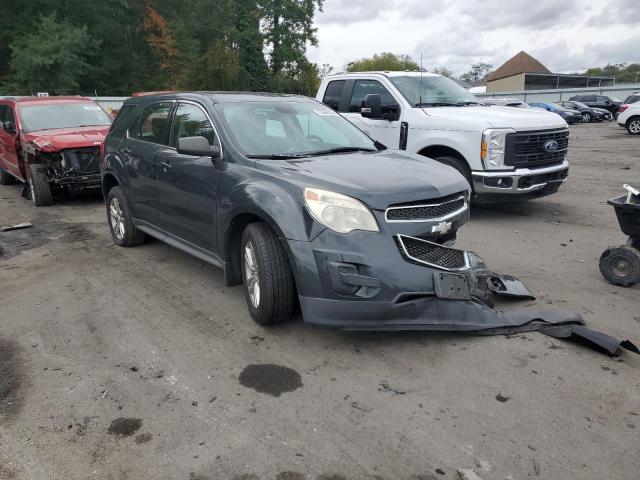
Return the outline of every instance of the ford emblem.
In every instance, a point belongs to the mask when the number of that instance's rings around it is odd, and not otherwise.
[[[550,140],[546,142],[545,142],[543,146],[544,151],[548,153],[553,153],[557,151],[559,147],[559,143],[555,140]]]

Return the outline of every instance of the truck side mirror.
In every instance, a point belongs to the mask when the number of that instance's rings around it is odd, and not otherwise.
[[[383,119],[382,106],[382,102],[380,94],[367,94],[362,102],[361,114],[363,118],[378,119]]]
[[[12,134],[12,135],[16,133],[16,128],[13,122],[8,121],[3,123],[2,127],[7,133]]]

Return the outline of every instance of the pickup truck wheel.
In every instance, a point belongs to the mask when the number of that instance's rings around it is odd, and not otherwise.
[[[467,180],[470,187],[470,191],[473,191],[473,182],[470,168],[465,161],[455,157],[445,156],[437,157],[436,156],[435,160],[450,166],[454,168],[460,172]]]
[[[640,117],[633,117],[627,121],[627,129],[630,134],[635,135],[640,135]]]
[[[10,174],[4,170],[0,169],[0,185],[11,185],[15,183],[15,178]]]
[[[126,247],[132,247],[144,243],[146,237],[145,234],[136,228],[133,222],[127,202],[120,187],[114,187],[109,191],[106,201],[107,218],[114,243],[119,246]]]
[[[31,199],[36,206],[49,206],[54,204],[54,201],[51,186],[47,179],[45,167],[43,165],[33,164],[29,166],[28,180],[30,191]]]
[[[295,288],[293,276],[285,248],[270,227],[264,223],[252,223],[247,226],[242,237],[240,253],[245,294],[249,311],[253,319],[259,324],[264,326],[275,325],[289,320],[293,311],[295,296]]]

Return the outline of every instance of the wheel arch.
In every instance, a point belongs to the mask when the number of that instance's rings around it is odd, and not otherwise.
[[[463,154],[456,149],[452,147],[444,145],[438,144],[436,145],[430,145],[425,147],[418,151],[420,155],[434,159],[438,157],[447,156],[451,156],[459,159],[463,161],[471,168],[468,161]]]
[[[102,188],[103,196],[106,200],[108,194],[111,189],[115,187],[120,185],[120,184],[114,175],[110,173],[106,173],[102,179]]]

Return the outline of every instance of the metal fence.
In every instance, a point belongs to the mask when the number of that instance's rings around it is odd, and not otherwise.
[[[476,94],[477,97],[505,97],[516,98],[526,102],[556,102],[570,99],[573,95],[586,94],[606,95],[616,97],[622,101],[634,92],[640,92],[640,83],[635,83],[631,84],[623,84],[607,87],[574,88],[570,89],[554,89],[538,90],[516,91],[481,93]]]

